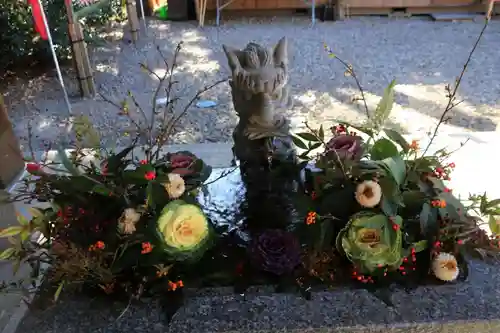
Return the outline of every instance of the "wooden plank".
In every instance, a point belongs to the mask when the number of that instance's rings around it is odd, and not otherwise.
[[[466,6],[476,4],[479,2],[476,0],[432,0],[431,3],[431,5],[436,6]]]
[[[431,13],[430,16],[436,21],[449,21],[453,22],[462,21],[474,21],[478,16],[477,14],[463,13]]]
[[[344,8],[345,16],[381,15],[385,16],[394,13],[394,9],[404,9],[404,12],[410,16],[413,15],[424,15],[434,13],[448,13],[452,12],[469,13],[486,13],[486,6],[483,4],[477,4],[465,6],[443,6],[425,5],[424,1],[428,2],[430,0],[410,0],[415,1],[412,6],[397,6],[393,7],[381,6],[366,6],[368,0],[346,0],[346,4]],[[293,8],[268,8],[264,11],[261,12],[259,8],[232,9],[230,6],[225,9],[233,15],[252,16],[271,15],[271,10],[273,11],[272,15],[286,14],[288,10]],[[303,3],[300,7],[294,7],[297,8],[309,8],[309,4]],[[213,11],[208,7],[209,11],[209,15],[213,17]],[[380,4],[380,1],[373,1],[376,3]],[[318,0],[318,6],[322,3]],[[216,0],[208,0],[209,2]]]

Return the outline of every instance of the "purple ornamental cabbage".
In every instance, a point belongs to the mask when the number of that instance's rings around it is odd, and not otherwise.
[[[292,233],[277,229],[270,229],[256,236],[250,246],[250,258],[253,264],[261,270],[279,275],[290,273],[301,263],[301,248],[299,242]]]
[[[362,156],[363,151],[362,142],[362,138],[355,135],[345,134],[334,137],[327,142],[327,148],[326,153],[328,154],[329,152],[336,151],[338,155],[341,160],[359,160]]]

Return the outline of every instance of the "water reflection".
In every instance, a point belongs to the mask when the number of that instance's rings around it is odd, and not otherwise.
[[[251,234],[265,228],[289,228],[294,222],[303,222],[303,216],[297,209],[297,202],[298,194],[297,187],[289,177],[284,177],[267,172],[252,177],[253,181],[247,181],[247,186],[242,180],[240,170],[236,170],[224,177],[212,183],[224,173],[228,173],[233,168],[223,168],[214,170],[207,183],[210,183],[204,193],[200,193],[198,199],[203,209],[219,234],[235,236],[237,242],[241,241],[246,244]]]

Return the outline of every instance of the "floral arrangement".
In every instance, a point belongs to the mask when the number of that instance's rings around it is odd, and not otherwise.
[[[196,198],[198,191],[210,176],[212,168],[189,151],[167,152],[162,150],[177,123],[204,91],[198,92],[179,114],[176,110],[176,99],[172,95],[174,62],[166,71],[153,98],[153,102],[165,84],[168,102],[164,107],[154,104],[149,117],[132,96],[120,103],[105,99],[119,108],[119,113],[137,127],[137,136],[128,147],[118,151],[109,151],[87,118],[77,116],[73,122],[73,144],[69,150],[57,149],[56,158],[43,157],[41,161],[35,161],[34,152],[26,165],[27,175],[9,201],[37,202],[31,210],[31,220],[19,214],[19,224],[0,231],[0,237],[9,238],[13,246],[0,253],[0,258],[13,260],[17,267],[28,262],[33,268],[32,279],[38,279],[42,272],[51,285],[57,286],[56,297],[64,289],[100,290],[108,294],[119,291],[136,297],[157,285],[172,290],[183,286],[182,280],[168,272],[174,263],[193,263],[212,245],[213,233],[205,215],[200,209]],[[142,146],[137,144],[139,139],[146,141]],[[137,109],[128,105],[130,98]],[[181,50],[180,44],[175,54]]]
[[[458,200],[446,185],[455,166],[449,159],[452,153],[442,149],[433,154],[427,154],[442,124],[447,120],[449,112],[458,104],[456,93],[471,58],[488,22],[487,21],[454,87],[445,88],[449,101],[426,147],[422,149],[416,140],[408,142],[401,133],[385,126],[393,105],[395,80],[389,84],[373,114],[369,112],[362,88],[352,66],[338,57],[325,45],[326,52],[345,66],[347,76],[353,77],[359,87],[367,116],[366,122],[360,126],[342,122],[331,128],[328,140],[323,127],[314,130],[306,124],[309,131],[297,134],[294,138],[295,144],[304,150],[302,157],[304,191],[310,198],[310,210],[305,220],[316,246],[311,251],[313,258],[319,251],[339,255],[347,261],[350,278],[365,284],[401,282],[421,284],[429,280],[429,273],[439,280],[448,282],[467,278],[466,250],[484,257],[490,254],[498,255],[499,249],[497,238],[499,227],[500,199],[489,200],[486,195],[472,195],[466,200]],[[487,224],[493,235],[488,236],[481,226]],[[313,268],[313,275],[318,275],[318,271]],[[318,147],[321,152],[312,154]]]
[[[146,293],[160,293],[173,314],[182,303],[175,296],[183,295],[184,286],[196,287],[230,285],[240,292],[250,285],[273,284],[280,290],[298,289],[308,299],[314,284],[355,285],[371,289],[399,283],[412,286],[441,281],[450,282],[467,277],[467,253],[498,257],[500,250],[496,239],[486,235],[480,227],[483,222],[479,216],[488,218],[489,227],[494,234],[500,234],[500,200],[489,200],[485,195],[471,196],[465,202],[456,198],[446,184],[455,165],[448,161],[451,153],[443,150],[428,155],[429,149],[448,113],[457,103],[455,95],[474,48],[455,86],[448,89],[449,102],[427,146],[422,150],[417,141],[407,141],[401,133],[384,126],[392,110],[395,81],[391,82],[373,114],[369,112],[363,91],[352,66],[328,51],[329,55],[346,66],[346,74],[356,79],[367,114],[367,120],[362,126],[341,122],[327,131],[321,126],[293,136],[294,145],[304,150],[297,171],[301,191],[293,190],[294,214],[300,217],[250,225],[237,222],[228,209],[243,210],[237,207],[224,207],[223,214],[211,214],[218,209],[207,200],[202,206],[198,201],[198,192],[206,192],[211,168],[190,152],[163,153],[161,148],[166,144],[175,124],[202,93],[197,93],[180,114],[171,117],[176,99],[167,96],[168,102],[162,114],[154,102],[152,119],[160,118],[158,126],[139,110],[137,119],[127,103],[112,103],[120,107],[120,113],[138,127],[138,133],[146,138],[141,160],[136,157],[137,141],[118,153],[107,151],[87,120],[83,118],[75,119],[76,145],[69,154],[59,148],[59,161],[29,162],[26,167],[31,176],[23,180],[23,186],[11,200],[46,202],[46,207],[33,209],[31,221],[20,216],[20,224],[0,231],[0,236],[9,238],[13,246],[0,254],[0,258],[13,260],[17,266],[26,262],[32,266],[34,279],[45,269],[49,283],[57,286],[56,299],[62,290],[71,287],[89,288],[108,294],[125,294],[135,299]],[[254,210],[266,210],[278,205],[265,193],[252,203]],[[174,64],[160,80],[154,101],[164,82],[171,89]],[[281,197],[290,194],[285,185],[277,189]],[[218,219],[234,219],[224,226]],[[266,190],[281,181],[266,183]],[[283,217],[289,213],[277,208]],[[261,220],[267,213],[258,215]]]

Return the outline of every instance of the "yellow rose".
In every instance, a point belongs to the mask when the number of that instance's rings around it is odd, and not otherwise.
[[[209,224],[203,212],[196,205],[188,204],[180,200],[176,200],[171,202],[164,208],[158,221],[158,232],[165,244],[165,250],[175,256],[190,256],[195,252],[203,248],[209,235]]]
[[[369,180],[370,181],[365,181],[357,185],[356,191],[355,195],[356,199],[361,206],[368,208],[372,208],[379,204],[381,199],[382,193],[381,187],[377,182]]]
[[[183,195],[185,191],[185,184],[184,180],[179,174],[171,173],[169,174],[168,175],[168,183],[164,183],[164,187],[168,194],[171,199],[176,199]]]

